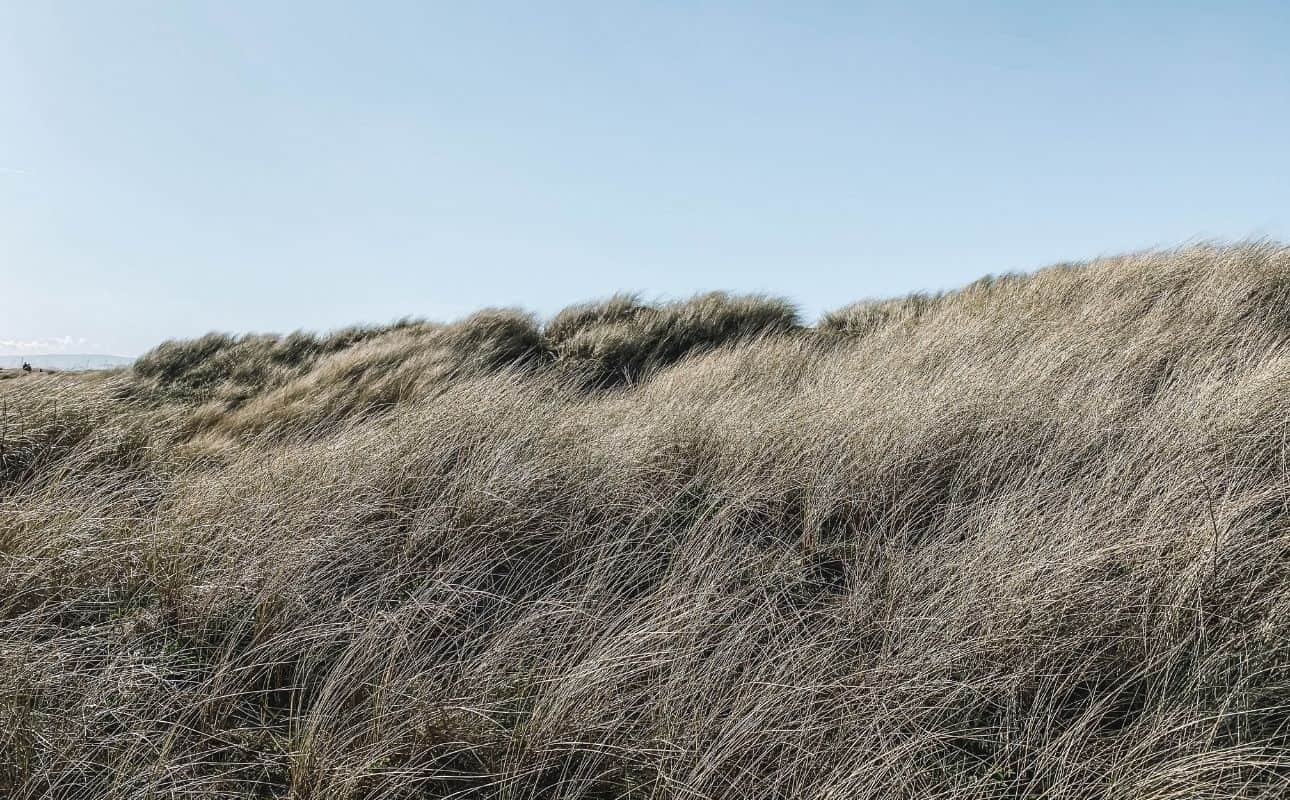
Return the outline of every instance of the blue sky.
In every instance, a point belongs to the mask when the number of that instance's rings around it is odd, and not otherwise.
[[[38,3],[0,2],[0,353],[95,351],[135,355],[165,338],[219,331],[318,329],[410,315],[449,319],[488,305],[519,305],[543,314],[621,289],[670,298],[712,288],[775,293],[796,300],[808,317],[856,299],[960,285],[983,274],[1199,239],[1290,236],[1290,8],[1284,3],[548,3]]]

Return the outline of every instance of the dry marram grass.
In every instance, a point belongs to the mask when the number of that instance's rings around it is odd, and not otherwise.
[[[782,301],[713,295],[655,307],[628,296],[568,310],[544,325],[519,311],[489,311],[447,326],[411,321],[320,336],[219,336],[162,345],[124,374],[30,375],[0,383],[0,794],[15,798],[288,797],[305,798],[1269,798],[1290,795],[1290,250],[1258,243],[1141,254],[981,281],[957,292],[848,307],[807,328]]]

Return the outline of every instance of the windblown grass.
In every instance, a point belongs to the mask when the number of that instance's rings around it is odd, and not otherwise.
[[[19,798],[289,797],[690,798],[1281,798],[1290,790],[1290,249],[1249,243],[1135,255],[979,282],[958,292],[851,306],[803,328],[791,306],[772,299],[713,295],[655,307],[626,296],[568,310],[544,325],[517,311],[489,311],[447,326],[412,321],[321,336],[214,336],[160,346],[126,374],[30,375],[0,384],[0,796]]]

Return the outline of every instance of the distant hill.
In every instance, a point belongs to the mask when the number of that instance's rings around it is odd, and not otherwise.
[[[130,366],[135,359],[119,356],[95,354],[49,354],[45,355],[0,355],[0,369],[18,369],[24,361],[31,364],[33,368],[69,371],[76,371],[110,369]]]

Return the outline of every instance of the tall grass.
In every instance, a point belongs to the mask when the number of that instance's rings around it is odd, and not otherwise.
[[[415,322],[320,337],[212,337],[160,346],[127,374],[29,375],[0,385],[0,795],[18,798],[278,797],[317,798],[1281,798],[1290,791],[1290,250],[1260,243],[1140,254],[989,280],[946,294],[848,307],[807,328],[782,301],[715,295],[654,307],[625,296],[565,311],[544,325],[520,312],[488,311],[449,326]]]

